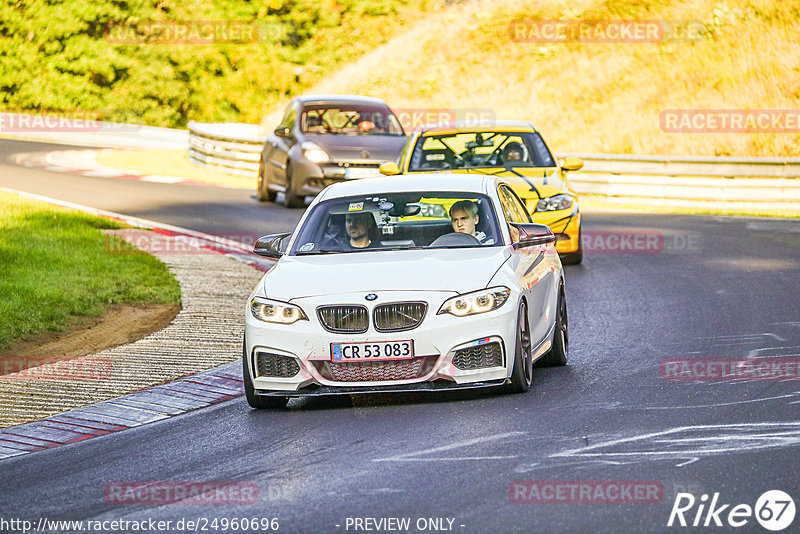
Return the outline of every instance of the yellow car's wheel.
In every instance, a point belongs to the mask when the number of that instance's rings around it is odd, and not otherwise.
[[[576,265],[581,264],[583,260],[582,239],[581,232],[579,228],[578,241],[578,248],[576,252],[560,254],[560,258],[563,265]]]

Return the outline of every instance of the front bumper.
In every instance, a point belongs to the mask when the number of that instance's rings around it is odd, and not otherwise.
[[[306,161],[301,167],[304,178],[300,180],[303,183],[302,188],[303,193],[309,195],[316,195],[326,187],[335,183],[342,182],[347,180],[361,178],[369,176],[381,176],[378,170],[379,166],[378,162],[373,163],[351,162],[329,162],[321,164],[317,164]]]
[[[561,254],[577,252],[580,247],[580,232],[581,218],[577,202],[567,210],[550,211],[546,212],[536,212],[532,213],[533,222],[547,225],[557,237],[556,246],[556,251]]]
[[[309,319],[289,325],[277,325],[257,320],[247,308],[245,326],[247,360],[256,394],[299,395],[335,394],[326,392],[383,392],[417,390],[424,387],[433,390],[454,387],[487,387],[502,384],[511,374],[516,334],[516,308],[513,296],[501,307],[491,312],[468,317],[436,314],[442,303],[456,293],[438,291],[432,299],[430,293],[403,292],[399,295],[385,292],[386,298],[370,303],[364,301],[363,295],[337,295],[337,303],[364,303],[371,318],[374,307],[385,303],[424,300],[429,304],[426,315],[419,326],[411,330],[389,333],[376,331],[371,323],[366,332],[359,334],[342,334],[329,332],[322,325],[316,313],[317,306],[331,304],[330,297],[296,299],[292,303],[301,307]],[[332,343],[368,343],[413,340],[415,358],[408,360],[395,360],[387,362],[367,362],[369,367],[350,362],[344,364],[332,362]],[[293,359],[299,370],[291,377],[266,376],[258,370],[259,353]],[[475,350],[489,350],[490,345],[494,357],[490,365],[476,368],[465,365],[466,355]],[[351,368],[339,367],[343,372],[330,372],[334,366],[356,366]]]
[[[499,380],[459,384],[442,380],[433,382],[421,382],[402,385],[370,386],[351,387],[339,386],[312,386],[289,392],[285,391],[255,390],[255,395],[267,397],[318,397],[351,394],[385,394],[419,392],[432,392],[497,388],[510,384],[510,379]]]

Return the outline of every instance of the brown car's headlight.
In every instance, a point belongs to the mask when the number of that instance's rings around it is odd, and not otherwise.
[[[320,146],[310,141],[306,141],[301,144],[303,156],[310,161],[314,163],[323,163],[330,160],[328,153]]]

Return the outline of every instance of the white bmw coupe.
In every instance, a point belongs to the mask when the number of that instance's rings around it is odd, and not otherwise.
[[[524,204],[502,179],[483,175],[424,174],[364,179],[332,185],[321,192],[307,209],[293,233],[260,237],[254,253],[278,260],[257,285],[246,306],[243,357],[244,384],[248,403],[255,408],[283,408],[291,397],[335,394],[432,390],[459,388],[502,387],[513,393],[530,389],[533,365],[566,365],[568,350],[568,326],[563,269],[555,249],[553,232],[546,226],[532,223]]]

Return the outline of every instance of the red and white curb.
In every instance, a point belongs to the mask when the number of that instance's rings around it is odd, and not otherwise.
[[[164,384],[152,386],[123,396],[47,417],[41,420],[0,429],[0,459],[11,457],[55,447],[138,426],[232,399],[243,394],[243,385],[240,361],[235,361]],[[95,215],[124,222],[133,226],[143,227],[167,236],[182,236],[195,246],[198,242],[211,253],[221,253],[264,272],[275,263],[252,254],[250,247],[239,242],[183,228],[88,207],[43,196],[0,187],[1,191],[78,210]]]
[[[10,427],[0,430],[0,459],[56,447],[139,426],[229,400],[244,395],[241,362],[232,362],[167,384],[155,386],[114,399],[101,402],[90,406],[79,408],[38,421]]]
[[[195,181],[173,176],[147,174],[137,171],[105,166],[98,163],[96,157],[98,153],[114,151],[110,149],[91,150],[86,149],[82,150],[67,150],[48,152],[19,153],[14,156],[14,160],[17,165],[54,172],[74,174],[92,177],[114,178],[159,183],[207,186],[214,187],[227,187],[224,185]]]

